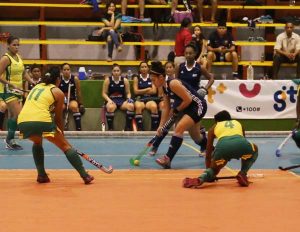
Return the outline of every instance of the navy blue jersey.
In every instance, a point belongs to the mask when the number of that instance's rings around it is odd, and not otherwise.
[[[68,95],[68,87],[70,83],[70,100],[77,100],[76,87],[75,80],[75,76],[73,75],[72,74],[69,80],[65,80],[62,76],[61,79],[59,86],[59,90],[60,88],[61,90],[65,95],[66,98]]]
[[[211,46],[213,48],[217,48],[221,46],[225,46],[224,47],[229,49],[234,43],[232,35],[228,32],[222,37],[219,36],[216,30],[210,34],[208,42],[208,46]]]
[[[181,63],[179,67],[179,71],[178,78],[185,83],[186,83],[196,90],[196,92],[199,88],[201,75],[201,67],[196,61],[191,69],[187,69],[186,62],[185,63]]]
[[[110,76],[109,79],[108,96],[113,100],[115,98],[121,98],[126,99],[126,93],[125,86],[124,77],[120,77],[120,80],[117,82],[114,81],[112,76]]]
[[[152,82],[150,78],[150,75],[148,74],[146,79],[145,79],[140,75],[138,78],[138,89],[141,89],[152,88]],[[147,94],[143,94],[142,97],[148,97],[152,95]]]
[[[207,107],[206,100],[198,94],[196,90],[189,85],[183,82],[181,82],[186,89],[189,95],[192,97],[192,101],[189,106],[186,107],[183,111],[184,114],[187,114],[191,116],[194,120],[196,122],[200,121],[200,120],[205,114],[207,110]],[[175,78],[171,78],[169,76],[166,82],[166,86],[163,87],[164,93],[170,98],[171,108],[174,109],[178,107],[182,102],[182,99],[173,92],[170,88],[170,82],[174,80],[175,80]]]
[[[28,82],[28,90],[32,90],[33,88],[34,86],[35,88],[35,85],[40,83],[41,82],[41,78],[39,78],[37,82],[34,81],[35,84],[33,84],[30,82]]]

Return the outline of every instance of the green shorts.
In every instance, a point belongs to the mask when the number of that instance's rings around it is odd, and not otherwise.
[[[213,160],[218,164],[220,160],[220,164],[224,161],[229,161],[232,159],[247,159],[251,158],[256,151],[254,149],[253,145],[246,139],[242,136],[230,136],[222,138],[218,141],[216,145],[212,157],[213,155]]]
[[[11,93],[0,93],[0,99],[1,99],[6,103],[8,103],[15,100],[20,101],[22,101],[23,98],[22,95]]]
[[[54,137],[54,135],[56,132],[56,127],[55,123],[51,122],[23,122],[19,124],[18,125],[20,132],[20,138],[24,138],[24,139],[28,138],[32,136],[50,137]]]

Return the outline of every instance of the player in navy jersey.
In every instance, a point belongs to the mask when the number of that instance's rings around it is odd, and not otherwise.
[[[102,95],[106,103],[106,117],[109,130],[113,130],[114,111],[118,108],[126,112],[126,130],[132,130],[132,120],[134,116],[134,102],[131,97],[130,86],[128,79],[121,76],[121,70],[119,64],[113,64],[112,75],[106,78],[103,85]]]
[[[203,96],[203,97],[207,94],[207,90],[210,88],[214,81],[214,79],[213,75],[206,70],[207,69],[201,67],[199,63],[197,63],[195,59],[196,57],[196,51],[197,53],[195,46],[192,44],[190,44],[185,47],[184,55],[185,53],[186,62],[180,64],[178,68],[176,68],[175,74],[177,78],[178,78],[188,84],[197,91],[199,91],[199,94]],[[209,80],[205,86],[200,86],[200,82],[202,74],[206,79],[208,79]]]
[[[161,126],[173,115],[181,114],[181,117],[176,125],[173,136],[172,136],[168,151],[165,155],[157,159],[156,162],[164,168],[171,168],[171,162],[183,141],[183,133],[187,130],[195,143],[199,144],[202,138],[200,134],[200,121],[206,113],[207,109],[206,101],[193,88],[176,78],[172,77],[165,78],[165,70],[161,62],[152,62],[150,73],[152,81],[157,88],[163,87],[164,91],[164,103],[165,107],[161,118],[160,126],[157,131],[158,135],[162,134]]]
[[[203,68],[195,61],[196,55],[196,47],[192,44],[190,44],[185,47],[185,52],[186,62],[180,64],[179,67],[175,69],[175,75],[176,77],[192,87],[196,91],[204,98],[207,94],[209,89],[212,85],[214,83],[214,79],[213,75]],[[166,133],[159,138],[153,143],[153,147],[149,153],[151,156],[155,155],[161,142],[166,135]],[[200,144],[201,153],[205,152],[207,140],[206,137],[205,128],[201,127],[200,131],[203,138],[204,138]],[[203,75],[208,81],[206,85],[201,87],[200,83],[201,75]],[[172,68],[171,62],[164,67],[167,68],[167,65],[169,66],[168,69]]]
[[[77,131],[81,131],[81,117],[85,112],[84,105],[83,107],[82,101],[80,83],[79,78],[71,73],[71,69],[69,63],[65,63],[61,66],[62,70],[62,75],[59,87],[65,95],[65,110],[67,106],[67,102],[69,101],[69,109],[73,114]],[[70,99],[66,99],[68,98],[69,84],[70,86]]]
[[[134,77],[133,82],[133,87],[134,93],[136,97],[135,106],[135,118],[139,132],[143,130],[143,124],[142,115],[145,108],[151,112],[151,130],[156,130],[158,126],[159,120],[158,108],[157,104],[155,100],[157,99],[157,90],[150,78],[149,71],[149,67],[147,63],[145,62],[141,62],[139,66],[139,75]]]

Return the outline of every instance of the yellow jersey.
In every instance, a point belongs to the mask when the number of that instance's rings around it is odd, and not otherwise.
[[[40,83],[35,86],[30,92],[22,109],[18,117],[18,123],[25,122],[52,122],[51,111],[55,102],[55,99],[52,93],[51,89],[56,87],[55,85],[51,84],[46,85],[45,83]]]
[[[243,130],[241,124],[236,120],[227,120],[229,121],[225,121],[219,122],[217,123],[214,129],[214,133],[217,138],[220,139],[223,137],[228,136],[240,135],[243,136]]]
[[[2,77],[2,79],[4,75],[5,80],[9,81],[10,82],[19,88],[23,89],[22,88],[23,78],[24,66],[23,62],[20,56],[17,53],[16,55],[18,58],[18,60],[16,60],[11,56],[7,53],[5,53],[5,57],[6,55],[10,60],[11,64],[7,66],[5,72]],[[8,92],[8,90],[5,86],[5,84],[1,83],[0,86],[0,93],[4,93]]]

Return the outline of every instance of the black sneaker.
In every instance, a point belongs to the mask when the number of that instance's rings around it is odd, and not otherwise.
[[[4,139],[5,145],[6,145],[6,149],[11,150],[23,150],[23,147],[17,144],[14,139],[9,140],[9,141],[6,139]]]
[[[90,184],[94,179],[94,177],[88,174],[86,175],[88,176],[82,177],[82,178],[85,184]]]
[[[50,181],[50,180],[47,174],[43,175],[38,175],[37,180],[38,183],[49,183]]]

